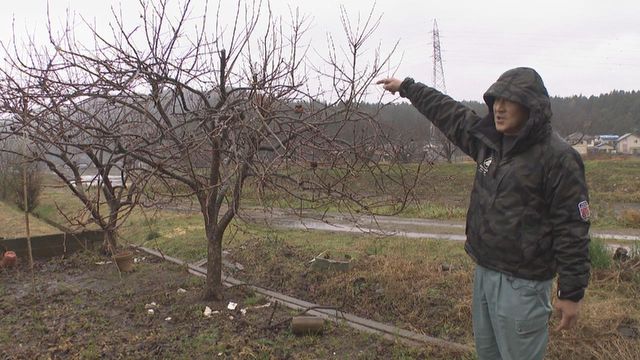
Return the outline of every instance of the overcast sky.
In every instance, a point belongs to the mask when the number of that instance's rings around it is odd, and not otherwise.
[[[382,23],[375,35],[375,40],[388,50],[395,41],[400,41],[394,60],[399,66],[393,75],[399,77],[410,76],[428,84],[432,83],[432,32],[434,18],[438,21],[446,85],[449,94],[458,99],[480,100],[483,92],[503,71],[516,66],[534,67],[542,76],[551,95],[566,96],[577,94],[596,95],[614,90],[640,90],[640,0],[597,1],[593,0],[573,1],[463,1],[397,0],[393,1],[378,1],[375,8],[376,14],[382,15]],[[308,35],[313,38],[312,45],[317,46],[326,43],[326,33],[341,36],[339,4],[344,6],[354,18],[358,12],[367,14],[373,2],[361,0],[312,0],[284,1],[272,0],[272,6],[275,12],[287,15],[289,3],[311,16],[312,27]],[[10,39],[12,17],[18,36],[35,33],[36,41],[42,41],[46,22],[46,0],[2,1],[0,16],[3,43]],[[123,12],[132,19],[138,16],[137,0],[110,1],[70,0],[50,0],[50,8],[54,24],[63,20],[67,8],[99,23],[107,20],[110,6],[122,6]],[[372,92],[379,91],[372,85]]]

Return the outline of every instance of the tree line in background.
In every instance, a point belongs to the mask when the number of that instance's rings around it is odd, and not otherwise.
[[[640,91],[620,91],[616,90],[606,94],[587,97],[580,95],[568,97],[551,97],[553,115],[552,124],[555,130],[565,137],[574,132],[580,132],[593,135],[602,134],[614,134],[621,135],[626,133],[640,131]],[[388,130],[398,142],[407,143],[412,141],[424,144],[432,138],[433,129],[420,113],[409,103],[404,102],[387,105],[379,111],[380,121]],[[482,116],[487,115],[487,108],[486,104],[474,101],[463,101],[464,104]],[[372,112],[378,112],[379,104],[368,104]]]

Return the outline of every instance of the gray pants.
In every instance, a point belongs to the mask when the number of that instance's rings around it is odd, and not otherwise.
[[[475,272],[472,315],[473,319],[473,328],[478,358],[482,360],[543,359],[548,341],[548,322],[551,312],[551,290],[552,280],[542,281],[526,280],[512,277],[477,265]]]

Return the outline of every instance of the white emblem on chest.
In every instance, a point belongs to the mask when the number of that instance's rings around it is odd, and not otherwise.
[[[479,164],[478,169],[478,171],[484,175],[486,175],[493,160],[493,157],[489,157]]]

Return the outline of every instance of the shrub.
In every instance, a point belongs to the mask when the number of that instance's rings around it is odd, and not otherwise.
[[[27,183],[26,190],[27,194],[28,210],[30,212],[37,207],[42,187],[42,173],[38,162],[29,162],[27,157],[23,156],[16,141],[11,141],[11,139],[5,139],[0,145],[0,200],[15,203],[21,210],[25,210],[24,197],[24,187],[25,171]]]
[[[31,164],[27,166],[26,172],[26,177],[27,183],[26,190],[28,207],[27,211],[31,212],[38,206],[42,187],[42,174],[36,165]],[[14,202],[21,210],[25,211],[24,196],[24,174],[20,174],[13,182],[13,192],[15,195]]]

